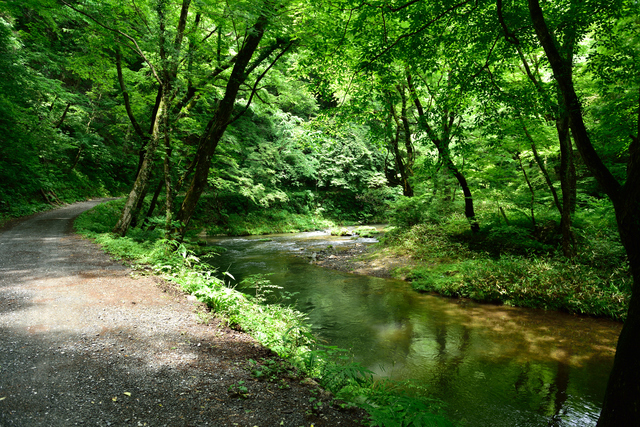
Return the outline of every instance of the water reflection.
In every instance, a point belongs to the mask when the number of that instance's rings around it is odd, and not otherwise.
[[[250,274],[268,273],[272,282],[291,292],[297,292],[297,307],[307,313],[315,333],[329,344],[352,349],[356,360],[380,376],[418,381],[447,403],[453,417],[467,426],[588,426],[596,423],[621,324],[609,321],[583,318],[557,313],[478,304],[414,293],[405,282],[349,274],[323,269],[309,264],[309,259],[291,254],[309,254],[322,248],[350,245],[356,243],[348,238],[332,238],[322,233],[305,233],[297,235],[271,236],[268,242],[250,238],[216,239],[215,243],[230,249],[214,262],[240,280]]]

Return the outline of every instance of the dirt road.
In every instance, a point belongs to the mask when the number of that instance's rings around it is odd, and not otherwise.
[[[337,410],[320,392],[289,378],[282,389],[273,383],[254,380],[246,368],[249,357],[255,360],[274,356],[247,335],[227,328],[216,322],[207,326],[197,322],[193,303],[155,277],[133,278],[129,268],[112,260],[93,244],[72,233],[72,221],[80,213],[96,205],[99,201],[88,201],[34,216],[0,233],[0,426],[72,426],[76,425],[109,426],[310,426],[360,425],[361,412]],[[247,387],[245,399],[228,391],[239,385]],[[318,397],[325,402],[318,406]]]

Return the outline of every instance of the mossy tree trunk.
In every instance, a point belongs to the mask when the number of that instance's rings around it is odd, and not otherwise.
[[[167,116],[170,111],[170,104],[173,97],[174,82],[177,77],[181,48],[183,43],[188,13],[192,0],[182,0],[181,13],[176,27],[176,31],[172,46],[170,46],[166,36],[168,32],[166,26],[166,10],[170,3],[166,0],[159,0],[157,4],[157,11],[159,26],[159,53],[161,64],[160,74],[157,75],[159,87],[152,118],[152,125],[151,136],[145,148],[145,153],[132,189],[128,196],[121,216],[113,231],[117,234],[124,236],[142,208],[142,203],[147,192],[157,149],[161,140],[168,141]],[[137,133],[141,131],[128,107],[127,111]],[[120,85],[124,87],[121,78],[121,66],[118,65]],[[168,166],[165,161],[165,181]],[[168,192],[168,197],[171,189],[169,185]],[[117,58],[117,63],[121,62]]]

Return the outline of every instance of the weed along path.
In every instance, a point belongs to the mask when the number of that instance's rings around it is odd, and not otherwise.
[[[318,390],[289,378],[277,383],[254,380],[246,368],[250,358],[258,361],[274,356],[246,334],[226,328],[214,320],[208,326],[198,322],[193,302],[157,277],[135,278],[130,269],[112,260],[95,245],[72,233],[72,220],[101,201],[88,201],[34,216],[0,233],[0,426],[7,426],[234,426],[360,426],[361,412],[343,411],[331,406],[328,397]]]

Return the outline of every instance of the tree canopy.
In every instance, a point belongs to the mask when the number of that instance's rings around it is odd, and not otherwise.
[[[635,286],[599,424],[605,426],[640,421],[637,399],[640,394],[640,301],[640,37],[640,15],[636,0],[579,1],[393,0],[338,0],[182,1],[151,0],[90,2],[73,0],[7,0],[0,3],[0,211],[4,217],[25,215],[50,205],[101,195],[126,195],[126,204],[114,231],[119,234],[160,226],[168,238],[184,239],[201,213],[217,224],[226,224],[234,213],[281,209],[299,215],[330,215],[360,222],[389,219],[403,227],[462,215],[470,233],[520,234],[538,252],[559,250],[569,260],[579,254],[588,230],[584,222],[607,219],[617,228]],[[154,211],[164,202],[161,218]]]

